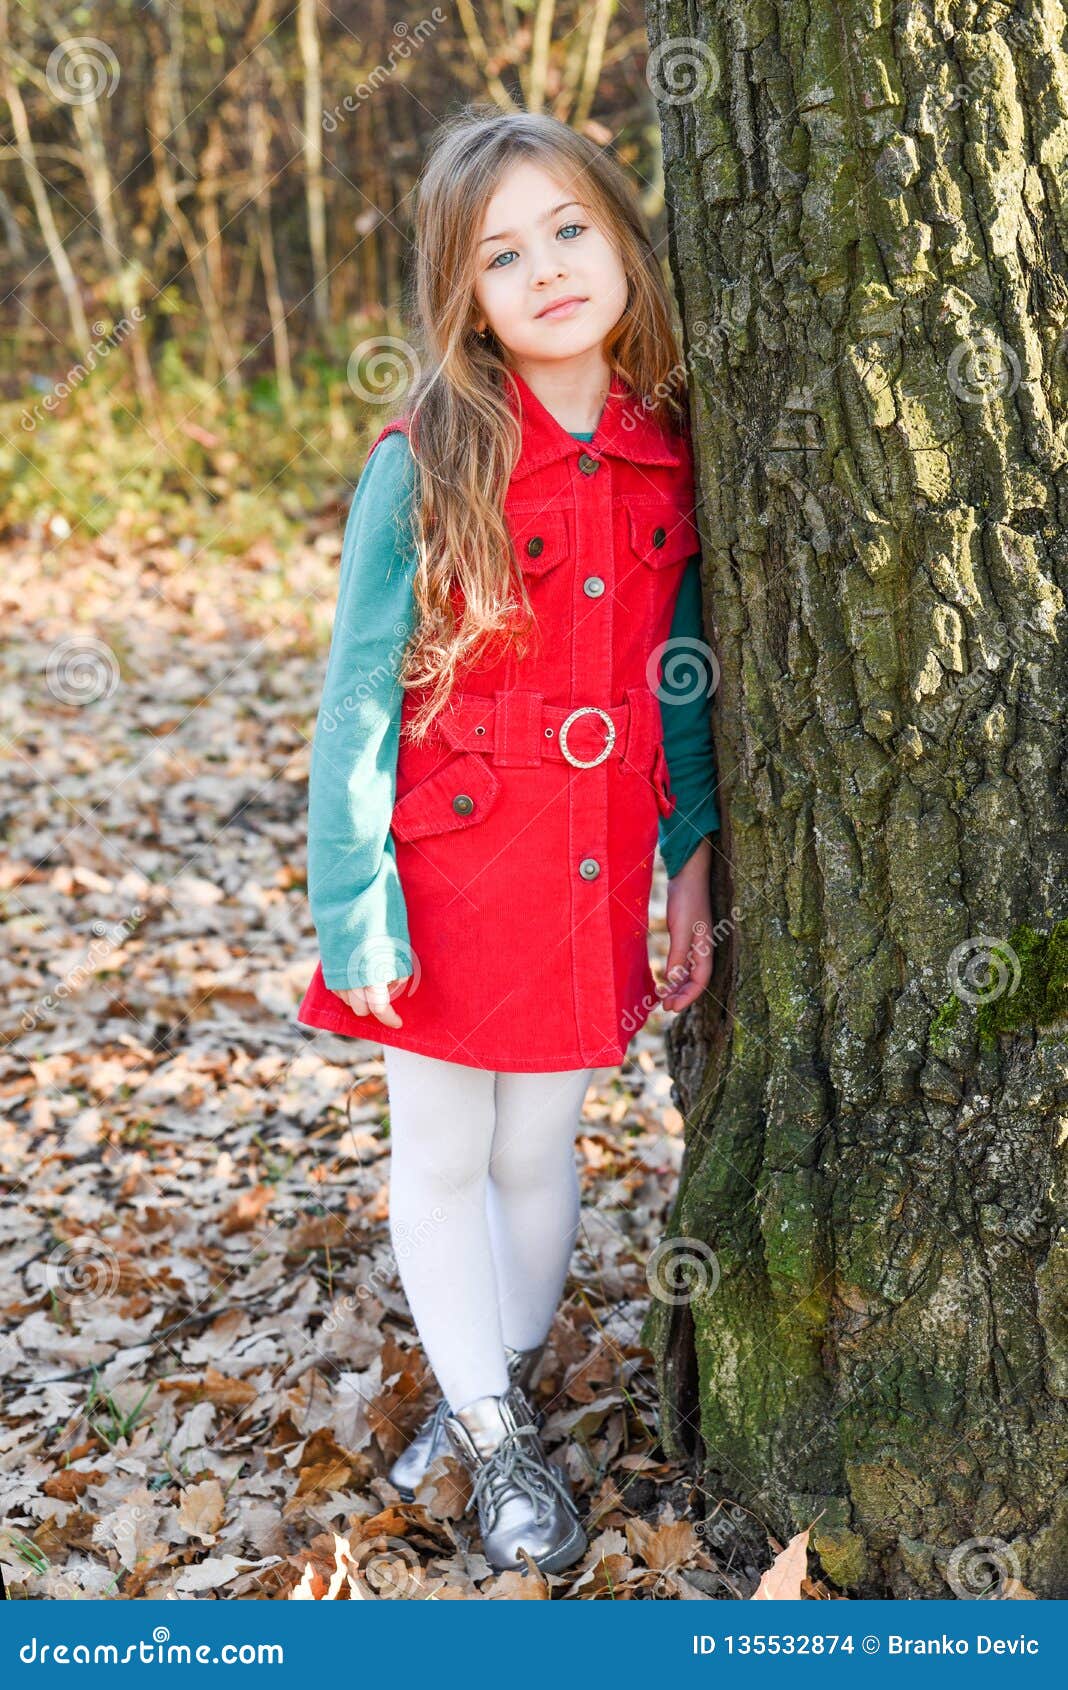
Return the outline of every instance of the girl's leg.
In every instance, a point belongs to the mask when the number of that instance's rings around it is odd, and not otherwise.
[[[390,1233],[399,1273],[426,1355],[453,1413],[485,1394],[502,1395],[509,1385],[486,1208],[489,1157],[495,1122],[494,1073],[385,1045],[384,1050],[389,1099],[391,1140]]]
[[[580,1190],[573,1143],[593,1069],[545,1073],[499,1072],[496,1076],[496,1124],[492,1144],[487,1202],[504,1341],[515,1349],[534,1349],[547,1337],[561,1295],[579,1224]]]

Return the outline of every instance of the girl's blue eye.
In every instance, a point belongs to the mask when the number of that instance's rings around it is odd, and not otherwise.
[[[499,259],[514,256],[514,249],[509,249],[495,255],[486,268],[502,268],[508,266],[497,263]],[[557,233],[562,234],[567,230],[574,230],[580,233],[584,231],[586,226],[576,223],[569,223],[561,226]]]

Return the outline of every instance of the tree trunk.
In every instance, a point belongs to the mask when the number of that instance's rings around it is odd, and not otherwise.
[[[1064,751],[1066,660],[1068,95],[1065,5],[898,4],[722,0],[703,8],[652,0],[650,76],[661,107],[672,256],[686,332],[705,551],[707,632],[722,667],[712,711],[722,786],[716,897],[723,924],[710,993],[670,1030],[669,1059],[688,1121],[685,1162],[644,1335],[657,1359],[668,1453],[695,1457],[707,1495],[738,1499],[782,1539],[808,1525],[825,1573],[854,1595],[916,1597],[1068,1593],[1068,1246],[1065,1223],[1068,1104],[1068,837]]]

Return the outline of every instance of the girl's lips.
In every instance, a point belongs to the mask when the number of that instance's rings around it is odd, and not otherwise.
[[[586,300],[578,298],[571,298],[556,305],[538,314],[539,320],[544,320],[567,317],[573,314]]]

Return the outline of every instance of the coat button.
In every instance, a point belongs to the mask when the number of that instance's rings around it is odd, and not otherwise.
[[[528,554],[533,557],[540,555],[544,546],[544,539],[540,536],[533,536],[527,543],[526,550]]]
[[[601,577],[595,575],[587,578],[583,584],[583,590],[586,595],[592,598],[600,597],[605,592],[605,583]]]
[[[582,877],[589,880],[595,879],[600,874],[600,865],[598,861],[591,857],[581,860],[579,867],[579,872]]]
[[[600,466],[600,461],[586,453],[581,453],[578,459],[578,466],[581,472],[588,476],[596,473]]]
[[[457,814],[466,815],[471,813],[474,808],[474,801],[469,795],[463,794],[459,794],[452,799],[452,807]]]
[[[657,527],[654,531],[652,536],[654,546],[659,548],[664,545],[666,538],[666,530],[662,527]]]

